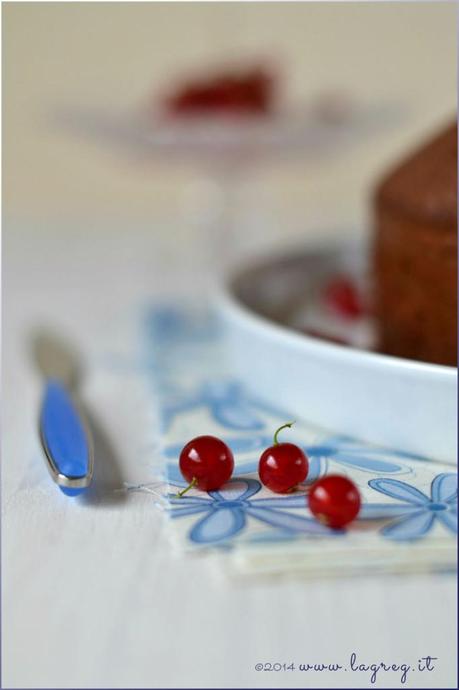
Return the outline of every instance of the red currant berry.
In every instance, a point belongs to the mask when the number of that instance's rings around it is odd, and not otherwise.
[[[309,508],[316,518],[322,523],[332,528],[339,528],[343,527],[352,521],[357,515],[359,511],[361,503],[360,495],[358,490],[354,483],[345,476],[335,475],[328,475],[314,483],[310,490],[308,497]]]
[[[334,279],[325,287],[325,301],[332,310],[340,316],[350,320],[361,318],[365,311],[361,296],[358,291],[355,285],[349,278],[342,276]]]
[[[187,443],[180,453],[179,464],[182,476],[191,484],[177,495],[181,496],[194,486],[202,490],[207,491],[218,489],[231,478],[234,467],[234,459],[230,448],[221,440],[214,436],[204,435],[195,438]]]
[[[277,438],[279,431],[284,428],[292,426],[293,422],[282,426],[275,432],[274,439],[274,445],[266,449],[260,457],[259,466],[259,475],[262,482],[268,488],[277,493],[285,493],[291,491],[299,484],[305,481],[308,473],[308,460],[304,452],[298,446],[291,443],[278,443]]]

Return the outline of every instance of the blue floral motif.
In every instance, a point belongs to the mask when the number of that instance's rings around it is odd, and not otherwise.
[[[203,515],[191,528],[189,539],[193,542],[203,545],[212,545],[232,539],[245,528],[248,516],[291,535],[302,534],[319,537],[337,535],[343,533],[336,530],[331,530],[312,518],[296,515],[286,511],[290,509],[305,509],[305,496],[301,494],[278,497],[252,499],[261,489],[261,483],[253,479],[243,479],[229,481],[220,490],[207,492],[208,497],[194,496],[168,496],[171,504],[170,513],[173,518],[187,517],[191,515]]]
[[[267,427],[260,414],[264,411],[264,406],[256,400],[252,400],[241,384],[234,380],[207,382],[193,394],[176,398],[163,406],[163,425],[166,430],[176,416],[203,406],[207,407],[212,418],[224,428],[233,430],[259,432]],[[400,459],[407,459],[413,456],[399,452],[367,447],[343,436],[333,436],[318,444],[307,445],[297,441],[303,447],[309,458],[314,460],[314,466],[320,466],[314,474],[315,478],[327,472],[329,459],[347,468],[379,474],[397,474],[412,472]],[[249,438],[245,436],[225,439],[235,453],[240,453],[261,450],[272,444],[272,436],[265,433],[258,433]],[[167,457],[177,457],[181,447],[177,444],[166,448]],[[281,420],[287,419],[288,415]]]
[[[177,415],[200,407],[207,407],[212,418],[224,428],[242,431],[257,431],[264,428],[265,424],[255,409],[254,405],[246,395],[244,389],[238,382],[231,380],[223,380],[203,383],[194,394],[184,395],[179,399],[164,405],[163,416],[165,421],[164,425],[166,429]]]
[[[265,424],[260,417],[254,410],[250,400],[246,396],[242,385],[234,381],[227,382],[215,382],[205,384],[201,390],[201,400],[202,404],[207,405],[211,414],[218,423],[227,428],[242,430],[251,430],[255,431],[264,428]]]
[[[415,457],[398,451],[390,451],[376,447],[366,446],[344,436],[333,436],[318,444],[305,446],[305,450],[309,458],[316,458],[322,465],[321,474],[325,474],[330,460],[345,467],[375,474],[394,474],[411,473],[412,471],[407,465],[400,461],[400,458],[406,459]]]
[[[431,496],[429,497],[418,489],[400,480],[380,478],[368,481],[369,486],[377,491],[397,500],[399,503],[365,504],[361,508],[359,519],[380,519],[395,518],[381,530],[381,534],[387,538],[398,541],[408,541],[420,539],[426,536],[437,521],[452,532],[457,533],[457,475],[453,473],[442,473],[435,477],[431,485]]]

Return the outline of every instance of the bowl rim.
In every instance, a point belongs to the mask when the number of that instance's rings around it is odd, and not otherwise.
[[[297,332],[285,325],[274,321],[250,308],[235,294],[234,285],[237,281],[238,276],[247,271],[249,267],[255,268],[262,264],[263,258],[252,264],[247,264],[235,272],[230,271],[229,275],[217,286],[213,302],[218,312],[224,312],[242,322],[245,327],[255,329],[269,337],[287,346],[302,350],[310,354],[319,356],[324,354],[336,360],[355,365],[357,357],[359,365],[366,368],[377,369],[416,377],[420,376],[451,383],[457,378],[457,367],[408,359],[391,355],[359,349],[337,343],[327,342],[317,337]]]

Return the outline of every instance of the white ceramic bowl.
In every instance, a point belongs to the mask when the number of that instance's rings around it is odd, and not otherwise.
[[[217,309],[225,328],[229,352],[236,375],[258,396],[288,412],[294,418],[304,418],[318,425],[371,442],[447,462],[456,462],[457,426],[457,372],[455,368],[413,361],[335,344],[303,334],[279,323],[282,314],[292,308],[299,295],[304,300],[320,278],[345,264],[349,266],[360,261],[355,252],[337,248],[309,250],[289,256],[261,261],[236,272],[222,289],[217,298]]]

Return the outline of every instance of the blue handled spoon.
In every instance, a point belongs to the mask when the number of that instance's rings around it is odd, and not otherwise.
[[[80,374],[75,355],[58,339],[45,332],[41,332],[34,337],[34,352],[36,361],[46,381],[39,417],[40,438],[45,454],[48,469],[54,481],[66,496],[76,496],[84,492],[89,486],[93,477],[94,463],[92,440],[89,430],[75,397],[75,391]]]

